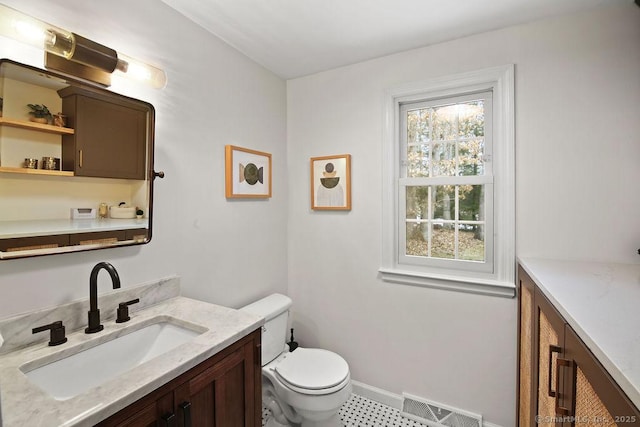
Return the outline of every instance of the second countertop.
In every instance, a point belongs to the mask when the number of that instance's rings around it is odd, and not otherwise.
[[[530,258],[520,258],[520,264],[562,316],[636,406],[640,407],[640,264],[626,264],[568,261]]]

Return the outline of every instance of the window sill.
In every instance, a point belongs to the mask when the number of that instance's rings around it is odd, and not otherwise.
[[[427,274],[404,270],[380,268],[379,272],[383,281],[416,286],[420,286],[469,293],[510,298],[516,297],[516,288],[514,283],[502,282],[494,280],[488,280],[466,277],[432,274]]]

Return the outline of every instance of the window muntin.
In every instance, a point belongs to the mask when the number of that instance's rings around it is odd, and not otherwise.
[[[443,185],[441,186],[410,186],[406,188],[406,255],[433,258],[454,259],[485,262],[485,219],[482,207],[484,203],[484,185],[467,185],[461,186]],[[427,214],[423,217],[425,210]]]
[[[399,263],[492,272],[493,268],[493,181],[491,163],[492,137],[492,91],[440,99],[400,103],[400,150],[401,166],[398,192],[400,213],[399,232]]]

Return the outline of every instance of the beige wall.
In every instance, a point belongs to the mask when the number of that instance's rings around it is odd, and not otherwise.
[[[89,274],[94,263],[108,260],[118,269],[124,287],[175,274],[181,275],[185,295],[236,307],[275,291],[286,292],[286,224],[287,206],[286,177],[286,83],[157,0],[94,2],[79,0],[31,1],[9,0],[5,4],[102,43],[131,56],[161,65],[168,74],[168,85],[163,91],[115,80],[112,90],[152,103],[156,110],[156,169],[165,171],[166,179],[155,181],[153,239],[148,245],[0,262],[0,317],[87,297]],[[227,201],[224,196],[224,146],[228,143],[273,153],[273,198],[262,201]],[[43,208],[20,200],[21,187],[27,178],[0,181],[0,211],[15,208],[37,210]],[[43,68],[42,52],[0,37],[0,56]],[[74,179],[73,187],[61,205],[66,205],[88,195],[83,193],[85,179]],[[55,180],[46,180],[39,191],[54,193],[58,190]],[[99,292],[109,292],[107,281],[101,274]]]
[[[181,275],[185,295],[237,307],[273,291],[288,292],[294,299],[294,323],[300,343],[337,350],[349,361],[354,379],[397,393],[404,391],[483,414],[488,421],[507,427],[514,424],[515,400],[516,300],[381,283],[376,274],[380,263],[380,243],[382,99],[385,88],[422,79],[510,63],[516,64],[517,211],[518,252],[525,255],[635,262],[639,225],[633,219],[640,206],[633,190],[638,180],[640,84],[640,9],[630,4],[475,36],[284,82],[162,4],[152,0],[98,2],[35,0],[27,3],[12,0],[5,3],[125,52],[164,66],[170,82],[162,92],[118,82],[113,89],[152,103],[157,110],[156,169],[166,171],[167,177],[156,182],[154,236],[150,245],[0,262],[0,317],[87,297],[89,270],[97,261],[108,260],[118,268],[124,287],[173,274]],[[224,144],[244,146],[273,153],[273,198],[261,201],[226,201],[224,197]],[[309,157],[352,153],[353,209],[349,212],[310,212],[309,207]],[[0,39],[0,55],[42,67],[42,53]]]
[[[519,255],[637,262],[640,226],[636,218],[640,205],[635,189],[640,181],[640,143],[640,9],[630,2],[584,13],[482,34],[288,81],[289,241],[289,290],[294,302],[294,324],[301,345],[326,347],[343,354],[350,363],[353,379],[396,393],[406,392],[484,415],[487,421],[507,427],[515,424],[516,341],[516,300],[385,283],[377,275],[381,257],[381,179],[384,90],[434,77],[515,63],[517,246]],[[352,154],[353,209],[349,212],[312,212],[309,208],[309,157],[345,153]]]

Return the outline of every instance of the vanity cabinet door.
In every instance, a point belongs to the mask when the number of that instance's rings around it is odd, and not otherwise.
[[[49,248],[55,248],[69,245],[69,235],[65,234],[63,235],[44,236],[30,237],[16,238],[0,239],[0,251],[8,251],[6,252],[25,250]]]
[[[173,392],[163,394],[165,395],[153,393],[143,398],[137,402],[129,406],[97,425],[100,427],[175,427],[177,420],[173,410]]]
[[[576,422],[568,422],[563,425],[567,427],[572,427],[576,425],[640,426],[640,412],[621,389],[569,325],[565,327],[565,353],[563,357],[569,361],[569,365],[564,370],[565,385],[564,392],[569,402],[569,419]]]
[[[115,230],[113,231],[109,231],[95,232],[72,234],[69,237],[69,245],[81,245],[100,244],[115,243],[126,239],[126,234],[125,230]]]
[[[144,240],[149,237],[148,236],[148,229],[144,228],[140,228],[142,229],[131,229],[125,230],[126,234],[125,235],[125,239],[128,240]]]
[[[255,364],[254,357],[256,345],[251,341],[238,348],[218,362],[194,376],[176,389],[175,396],[178,418],[178,426],[185,427],[193,425],[211,427],[245,427],[259,425],[256,415],[256,407],[260,405],[260,401],[255,401]]]
[[[151,426],[170,427],[205,426],[228,427],[261,427],[261,330],[258,329],[196,366],[98,424],[99,427],[146,427]]]
[[[560,357],[564,351],[564,337],[565,321],[537,287],[534,294],[535,307],[534,318],[534,346],[535,350],[534,354],[537,376],[535,391],[537,396],[537,425],[546,426],[562,425],[557,420],[566,407],[565,396],[561,391],[563,386],[563,378],[561,374],[561,365],[566,362]]]
[[[76,176],[82,176],[145,180],[146,162],[147,109],[133,101],[129,102],[123,99],[114,100],[107,98],[100,94],[74,87],[69,87],[58,92],[63,99],[63,111],[68,117],[69,125],[75,129],[75,135],[63,135],[62,148],[63,170],[72,170]]]
[[[537,378],[537,369],[534,365],[533,350],[534,346],[533,319],[533,315],[535,311],[534,302],[534,293],[535,285],[520,266],[518,274],[519,282],[519,292],[518,296],[519,308],[519,316],[518,325],[519,335],[518,357],[519,361],[518,380],[519,385],[518,400],[518,427],[531,427],[535,414],[535,407],[536,395],[533,391],[533,387],[534,379]]]

